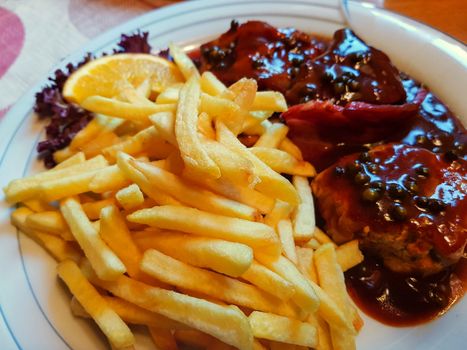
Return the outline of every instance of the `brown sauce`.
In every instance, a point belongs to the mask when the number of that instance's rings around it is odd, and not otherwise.
[[[462,259],[455,267],[425,278],[413,275],[404,275],[390,271],[375,259],[367,256],[363,262],[345,273],[347,288],[350,295],[360,309],[373,318],[383,323],[393,326],[410,326],[429,321],[444,314],[455,303],[463,296],[467,287],[467,266],[466,259]]]

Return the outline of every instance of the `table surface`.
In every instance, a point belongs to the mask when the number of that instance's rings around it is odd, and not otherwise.
[[[57,61],[81,47],[89,40],[110,28],[153,9],[177,2],[182,0],[40,0],[0,0],[0,66],[0,124],[2,117],[15,102],[32,86],[44,76]],[[467,0],[362,0],[418,20],[450,35],[463,43],[467,43]]]

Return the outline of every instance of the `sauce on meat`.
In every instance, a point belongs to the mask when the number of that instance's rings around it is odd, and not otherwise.
[[[384,53],[367,45],[348,28],[336,32],[332,41],[288,28],[277,29],[263,22],[253,21],[240,25],[233,21],[229,30],[217,39],[205,44],[191,55],[201,71],[211,70],[227,86],[243,77],[257,79],[259,90],[275,90],[284,93],[291,108],[282,115],[289,127],[289,137],[300,147],[305,158],[321,172],[344,156],[358,152],[365,152],[376,144],[399,143],[420,147],[442,156],[447,165],[460,164],[463,168],[467,159],[467,134],[463,125],[436,96],[425,87],[396,69]],[[402,326],[425,322],[443,313],[465,293],[467,270],[464,258],[453,268],[425,277],[392,272],[375,259],[367,255],[364,262],[346,273],[346,279],[349,292],[360,307],[373,317],[387,324]],[[434,234],[433,243],[444,255],[459,249],[462,240]],[[417,216],[440,214],[425,210],[413,201],[408,204],[401,199],[396,200],[406,206],[411,216],[416,210]],[[407,174],[416,169],[397,169],[393,183],[402,187],[407,185]],[[364,166],[366,174],[376,182],[378,177]],[[437,221],[450,219],[442,216],[433,218],[438,228],[442,223]],[[254,137],[239,135],[249,142],[254,142]],[[456,205],[454,198],[452,203],[442,205]],[[434,169],[441,174],[444,169]]]

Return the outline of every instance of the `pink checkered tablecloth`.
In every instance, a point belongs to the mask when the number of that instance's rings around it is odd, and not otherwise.
[[[2,118],[13,104],[32,86],[44,78],[53,66],[62,59],[82,46],[87,42],[105,31],[132,18],[156,8],[174,3],[177,0],[0,0],[0,128]]]

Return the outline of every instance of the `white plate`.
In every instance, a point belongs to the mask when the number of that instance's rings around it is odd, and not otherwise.
[[[188,48],[225,31],[233,18],[238,20],[257,19],[266,21],[276,26],[293,26],[302,30],[330,36],[337,29],[348,24],[369,43],[385,51],[401,69],[429,85],[451,108],[458,115],[466,116],[467,100],[461,97],[467,84],[467,53],[464,46],[451,38],[416,22],[389,12],[350,2],[345,11],[341,11],[338,0],[228,0],[224,1],[208,0],[184,3],[154,11],[120,26],[96,39],[55,68],[61,67],[69,61],[76,62],[87,52],[98,53],[112,49],[122,33],[129,33],[139,29],[150,32],[150,41],[154,48],[164,48],[171,40]],[[69,349],[107,349],[106,341],[91,322],[73,318],[68,307],[69,295],[55,277],[55,262],[39,247],[26,237],[19,235],[9,223],[10,209],[1,198],[0,211],[0,349],[48,350]],[[467,334],[464,329],[467,322],[467,302],[465,298],[444,316],[428,324],[410,328],[390,328],[365,317],[366,324],[358,338],[358,349],[364,350],[415,349],[465,349]],[[43,136],[43,125],[31,114],[35,93],[46,83],[45,79],[22,98],[11,110],[2,122],[0,130],[0,186],[4,187],[9,181],[43,168],[36,159],[35,145]],[[142,330],[138,330],[139,349],[150,348],[150,343]]]

